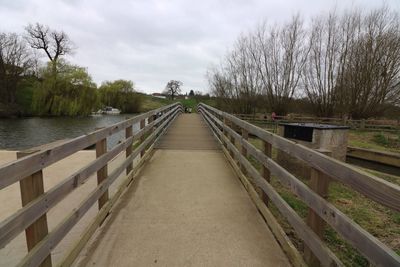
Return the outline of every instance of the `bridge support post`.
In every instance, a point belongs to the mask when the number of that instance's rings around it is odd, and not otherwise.
[[[262,141],[263,145],[262,146],[264,154],[269,158],[271,158],[272,154],[272,148],[271,144],[265,141]],[[266,168],[263,164],[262,169],[262,175],[265,180],[269,183],[270,183],[270,172],[268,168]],[[269,200],[268,196],[266,195],[264,191],[261,190],[261,196],[265,204],[268,206]]]
[[[104,154],[107,153],[107,139],[105,138],[101,140],[99,140],[96,144],[96,158],[98,158]],[[108,166],[106,163],[101,169],[97,171],[97,180],[98,184],[99,184],[108,177]],[[100,198],[99,198],[98,203],[99,211],[109,199],[109,195],[108,188]]]
[[[248,140],[248,131],[246,131],[246,130],[242,128],[241,131],[242,138],[245,140]],[[241,148],[241,154],[245,157],[247,157],[247,150],[243,145]],[[242,166],[241,165],[241,170],[243,174],[246,174],[246,169]]]
[[[140,129],[143,129],[145,126],[145,119],[144,119],[140,121]],[[140,139],[141,142],[144,142],[146,137],[144,134],[143,134]],[[145,153],[145,149],[143,149],[140,153],[141,157],[143,157]]]
[[[148,122],[149,124],[153,122],[154,120],[154,116],[153,115],[148,118]],[[148,133],[151,134],[153,133],[153,127],[150,129],[149,129]]]
[[[225,130],[225,135],[230,142],[234,145],[235,145],[235,141],[233,136],[229,135],[230,134],[226,131]],[[227,119],[224,118],[224,121],[225,125],[233,130],[233,123]],[[232,150],[228,148],[229,153],[233,160],[234,159],[235,161],[235,157],[234,154]]]
[[[312,168],[311,171],[310,183],[309,185],[312,190],[325,199],[329,198],[328,197],[328,192],[330,179],[323,173],[316,169]],[[310,208],[309,209],[307,219],[307,223],[314,232],[323,240],[324,231],[326,224],[324,220],[320,217]],[[321,266],[319,261],[307,246],[305,246],[304,251],[304,255],[307,263],[312,267],[317,266]]]
[[[125,129],[125,135],[126,139],[127,139],[133,136],[133,131],[132,126],[129,126],[129,127]],[[133,148],[133,144],[130,145],[130,146],[126,148],[126,158],[127,158],[132,154]],[[133,168],[133,164],[132,162],[127,166],[126,171],[127,176],[132,170]]]
[[[223,121],[223,122],[227,127],[228,125],[228,121],[224,116]],[[228,139],[228,134],[226,130],[224,129],[223,128],[223,133]],[[223,144],[226,149],[228,148],[227,143],[222,139],[223,140]]]
[[[27,205],[32,201],[44,194],[44,189],[43,174],[41,170],[31,175],[26,177],[20,181],[21,198],[23,207]],[[48,228],[47,217],[46,213],[25,229],[26,240],[28,251],[31,251],[34,247],[38,243],[47,236],[48,232]],[[43,261],[40,265],[40,267],[52,267],[51,254],[49,254]],[[33,153],[37,152],[37,149],[32,151],[24,152],[25,151],[17,152],[17,159],[27,156]]]

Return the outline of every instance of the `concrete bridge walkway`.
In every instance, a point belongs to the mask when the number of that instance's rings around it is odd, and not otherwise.
[[[236,176],[200,115],[196,114],[183,114],[178,117],[166,134],[160,141],[154,154],[141,172],[136,182],[122,198],[113,213],[100,229],[94,241],[90,243],[76,264],[84,266],[288,266],[289,262]]]

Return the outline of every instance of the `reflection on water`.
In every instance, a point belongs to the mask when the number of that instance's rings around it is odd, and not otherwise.
[[[100,127],[106,127],[131,117],[135,116],[135,114],[125,114],[121,115],[108,115],[73,118],[69,117],[40,118],[36,117],[30,118],[0,119],[0,149],[15,150],[20,150],[29,148],[61,139],[72,138],[89,133]],[[124,131],[113,135],[108,141],[108,146],[109,148],[115,145],[119,141],[124,139],[125,133]],[[136,123],[133,130],[134,132],[138,130],[139,127]]]

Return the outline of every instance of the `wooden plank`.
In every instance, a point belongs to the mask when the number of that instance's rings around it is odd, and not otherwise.
[[[274,235],[283,250],[287,256],[292,265],[296,267],[306,267],[307,265],[304,261],[301,255],[284,231],[268,208],[259,196],[258,194],[247,178],[241,171],[238,167],[235,162],[230,156],[228,151],[224,147],[223,149],[224,153],[231,165],[241,181],[248,192],[253,202],[264,218],[271,231]]]
[[[0,247],[2,247],[15,237],[30,224],[36,220],[59,202],[67,195],[86,181],[90,176],[90,175],[98,170],[125,148],[128,144],[132,144],[132,138],[131,138],[125,142],[118,145],[110,151],[81,169],[74,173],[46,192],[40,197],[30,203],[0,223]]]
[[[173,119],[168,123],[165,128],[158,136],[144,156],[135,167],[132,172],[127,175],[127,179],[121,184],[118,190],[114,195],[110,201],[102,209],[90,225],[87,227],[82,235],[82,237],[75,245],[66,255],[59,266],[64,267],[71,266],[85,245],[108,213],[117,200],[122,194],[125,190],[125,188],[131,185],[131,181],[133,180],[135,176],[140,170],[140,169],[151,156],[153,151],[155,142],[159,139],[175,118],[177,114],[175,114]]]
[[[241,129],[241,135],[244,140],[248,140],[248,133],[245,129]],[[244,157],[247,157],[247,149],[243,146],[241,146],[241,152]],[[245,172],[245,168],[241,167],[241,170],[244,174]]]
[[[133,135],[133,130],[131,125],[130,127],[126,128],[125,131],[125,138],[128,139]],[[126,154],[126,158],[130,156],[132,152],[133,148],[133,146],[131,145],[127,147],[125,152]],[[126,172],[127,176],[132,170],[133,168],[133,163],[129,164],[126,170]]]
[[[323,173],[313,168],[311,170],[311,175],[310,180],[309,187],[320,196],[325,199],[329,198],[328,197],[329,182],[329,178]],[[314,232],[323,240],[323,237],[326,224],[325,222],[313,209],[309,208],[308,213],[307,219],[307,223]],[[304,252],[305,258],[307,263],[311,266],[320,266],[319,260],[315,256],[309,248],[305,245]]]
[[[242,140],[239,135],[231,131],[235,138],[240,141],[242,145],[246,146],[248,153],[254,157],[261,163],[270,169],[271,173],[275,175],[282,183],[287,185],[291,190],[295,194],[311,208],[333,228],[346,240],[361,252],[367,258],[374,264],[384,266],[393,266],[400,265],[400,258],[397,254],[376,238],[363,229],[335,207],[313,191],[303,183],[274,161],[267,157],[259,150],[245,140]],[[217,123],[223,124],[214,117],[213,120]],[[231,129],[226,128],[227,132]]]
[[[44,189],[43,174],[42,170],[41,170],[21,180],[20,181],[20,187],[22,204],[23,208],[36,199],[40,197],[44,194]],[[42,240],[43,240],[48,233],[47,215],[44,214],[35,221],[25,229],[26,243],[29,252]],[[47,256],[40,265],[42,267],[51,267],[52,265],[51,254],[48,254]],[[21,151],[23,152],[17,152],[17,158],[21,158],[34,153],[33,151],[27,152]]]
[[[145,126],[145,119],[142,119],[140,122],[140,129],[143,129]],[[145,148],[142,152],[141,150],[141,157],[143,157],[145,153]],[[144,140],[145,136],[142,136],[141,141],[142,143]]]
[[[109,212],[117,201],[126,191],[129,186],[133,184],[132,181],[140,171],[143,166],[151,156],[153,151],[154,143],[149,149],[144,156],[134,168],[128,173],[125,179],[118,188],[118,189],[107,204],[102,208],[96,216],[91,223],[84,231],[80,238],[69,252],[68,252],[59,265],[59,267],[68,267],[72,265],[84,247],[90,239],[100,225],[104,220]]]
[[[400,153],[387,152],[370,149],[351,147],[347,146],[347,156],[349,156],[353,158],[356,158],[366,160],[383,164],[400,168]]]
[[[270,158],[272,157],[272,147],[270,143],[266,142],[263,140],[261,140],[262,142],[263,151],[266,156]],[[269,183],[270,183],[270,171],[266,166],[262,165],[262,175],[265,180]],[[262,198],[265,204],[268,206],[268,202],[269,200],[267,195],[263,192],[262,194]]]
[[[98,141],[105,138],[130,126],[149,116],[164,110],[169,107],[175,106],[180,108],[180,104],[174,102],[174,104],[144,113],[125,121],[120,122],[105,128],[95,131],[91,133],[74,138],[69,141],[56,146],[50,149],[40,151],[31,155],[5,164],[0,167],[0,189],[1,189],[22,179],[22,177],[26,177],[78,151],[88,147],[94,144]]]
[[[87,165],[65,179],[60,183],[46,192],[40,197],[34,201],[33,201],[0,223],[0,248],[5,246],[8,242],[14,238],[22,231],[60,201],[67,195],[86,181],[89,176],[101,168],[105,164],[129,146],[131,146],[134,140],[138,140],[145,132],[149,126],[148,124],[144,129],[137,132],[135,136],[124,141],[123,143],[119,144],[110,151]],[[179,112],[180,108],[175,108],[174,110],[165,114],[165,116],[170,116],[172,112]],[[161,117],[154,122],[160,121],[165,117]],[[158,128],[157,133],[160,131]]]
[[[225,118],[223,118],[223,123],[227,125],[229,123],[227,119]],[[223,133],[226,137],[227,135],[227,134],[226,130],[223,130]],[[223,144],[225,147],[226,149],[227,145],[224,141]]]
[[[234,145],[227,140],[225,140],[236,155],[240,163],[243,164],[255,183],[264,190],[281,213],[289,222],[299,236],[310,248],[324,266],[343,266],[340,261],[318,237],[304,222],[299,216],[283,199],[275,190],[271,185],[267,183],[257,170],[241,155]],[[210,119],[206,117],[212,127],[217,130],[218,128],[212,123]],[[223,134],[221,137],[227,139]]]
[[[126,168],[133,159],[140,154],[140,153],[148,144],[156,134],[155,132],[151,135],[133,151],[131,155],[105,179],[97,187],[79,206],[79,207],[63,220],[63,222],[56,226],[52,232],[28,253],[18,265],[19,266],[38,266],[47,254],[51,252],[51,249],[55,247],[71,229],[83,216],[89,209],[104,193],[108,188],[119,176]],[[158,130],[162,130],[164,126],[169,125],[169,122],[173,120],[178,112],[177,110],[173,116],[169,117],[159,128]]]
[[[102,139],[96,143],[96,158],[98,158],[104,154],[107,153],[107,139]],[[106,163],[101,169],[97,171],[97,182],[99,186],[107,177],[108,175],[108,167]],[[98,199],[98,205],[99,211],[109,199],[109,193],[107,189],[102,196]]]
[[[385,206],[400,212],[400,186],[396,185],[358,169],[340,161],[319,153],[311,149],[264,130],[247,122],[241,120],[227,113],[218,110],[209,106],[202,104],[202,107],[208,110],[210,109],[216,113],[233,121],[239,126],[247,130],[248,132],[269,143],[273,146],[283,151],[304,161],[311,166],[339,181],[349,186],[369,198]]]
[[[264,218],[267,224],[285,253],[288,257],[292,265],[296,267],[305,267],[307,266],[299,252],[293,244],[290,239],[286,234],[273,215],[269,210],[263,201],[259,198],[258,194],[247,178],[244,174],[239,168],[234,160],[230,156],[228,151],[224,148],[221,140],[217,132],[215,131],[206,120],[208,126],[212,130],[213,134],[217,141],[221,146],[225,156],[228,160],[241,181],[243,185],[248,192],[253,202]],[[198,112],[205,116],[201,109],[199,109]]]

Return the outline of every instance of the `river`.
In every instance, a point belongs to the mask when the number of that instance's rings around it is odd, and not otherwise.
[[[37,146],[43,144],[62,139],[68,139],[92,132],[97,128],[111,125],[136,115],[137,114],[123,114],[121,115],[106,115],[82,117],[36,117],[24,118],[0,119],[0,150],[21,150]],[[118,141],[123,139],[125,133],[124,131],[113,135],[108,141],[108,146],[109,148],[115,145]],[[134,127],[134,132],[138,130],[139,126],[136,124]]]

